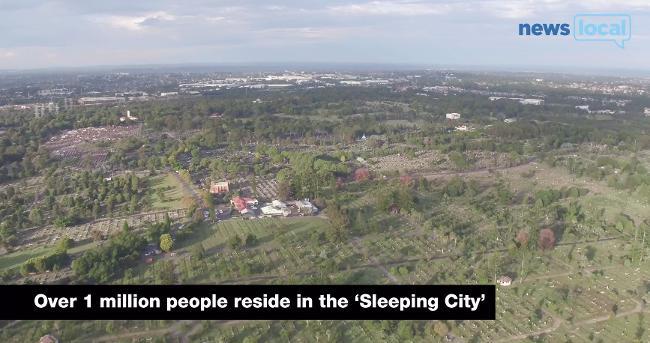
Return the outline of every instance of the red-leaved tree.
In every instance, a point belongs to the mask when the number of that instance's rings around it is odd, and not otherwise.
[[[355,181],[364,181],[369,179],[370,173],[369,175],[369,170],[366,168],[358,168],[357,170],[356,168],[354,175]]]
[[[543,251],[553,249],[555,245],[556,241],[555,235],[552,229],[548,228],[547,228],[540,230],[539,239],[539,246]]]
[[[516,238],[516,240],[520,247],[524,247],[528,245],[529,239],[529,234],[528,232],[524,230],[520,230],[517,235]]]

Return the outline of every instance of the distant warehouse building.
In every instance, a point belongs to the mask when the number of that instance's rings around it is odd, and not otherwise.
[[[461,114],[459,113],[447,113],[446,115],[446,119],[453,120],[459,120],[461,118]]]
[[[78,99],[78,103],[81,105],[92,105],[109,104],[125,102],[126,101],[124,97],[104,96],[106,97],[83,97]]]
[[[518,101],[524,105],[534,105],[539,106],[544,104],[544,100],[542,99],[522,99]]]

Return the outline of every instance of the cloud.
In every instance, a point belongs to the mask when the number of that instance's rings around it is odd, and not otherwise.
[[[365,3],[342,5],[329,7],[330,11],[335,14],[364,16],[373,15],[411,16],[432,15],[448,13],[452,9],[452,4],[437,4],[414,1],[373,1]]]
[[[13,51],[0,51],[0,59],[12,59],[16,57],[16,53]]]
[[[274,28],[257,31],[260,38],[278,41],[290,42],[290,40],[332,40],[350,36],[356,33],[357,34],[364,30],[357,28],[331,27],[292,27],[288,28]]]
[[[646,45],[649,29],[650,0],[630,0],[623,2],[607,0],[388,0],[236,0],[121,0],[101,1],[75,0],[0,0],[0,31],[4,32],[0,45],[0,67],[16,67],[93,64],[130,63],[267,60],[374,61],[396,62],[417,61],[479,64],[491,61],[519,64],[523,60],[548,62],[540,56],[533,56],[535,47],[545,54],[550,50],[564,56],[571,47],[566,40],[529,40],[513,39],[517,22],[568,22],[579,12],[620,12],[633,14],[635,34],[629,48],[615,53],[630,55],[630,62],[645,68],[650,46]],[[562,48],[546,48],[551,44],[556,44]]]
[[[104,16],[94,17],[93,21],[103,24],[106,24],[114,28],[123,29],[131,31],[141,31],[149,27],[154,26],[159,23],[169,21],[174,21],[176,17],[164,11],[159,11],[157,12],[151,13],[139,16]]]

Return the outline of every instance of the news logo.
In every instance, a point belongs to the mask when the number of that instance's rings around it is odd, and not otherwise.
[[[568,23],[520,23],[518,26],[518,32],[519,36],[568,36],[572,33],[576,41],[612,41],[619,47],[624,48],[625,42],[631,40],[631,16],[627,14],[578,14],[574,16],[573,27]]]
[[[556,35],[568,36],[570,33],[570,25],[567,23],[547,24],[549,23],[537,23],[531,24],[527,23],[519,24],[519,35],[531,35],[539,36],[543,35],[550,36],[558,36]]]
[[[573,31],[575,40],[580,41],[612,41],[619,47],[624,48],[625,41],[631,40],[631,16],[626,14],[579,14],[574,17],[574,29]]]

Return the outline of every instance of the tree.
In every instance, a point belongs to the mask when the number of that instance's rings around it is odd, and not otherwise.
[[[205,255],[205,251],[204,247],[202,243],[198,243],[192,248],[191,253],[192,258],[198,260],[202,260]]]
[[[241,247],[242,245],[242,239],[238,236],[240,235],[234,235],[229,241],[229,245],[232,249],[236,249]]]
[[[168,252],[172,250],[174,243],[173,239],[170,234],[164,234],[160,236],[160,247],[162,251]]]
[[[400,208],[409,212],[414,208],[415,203],[415,199],[410,189],[406,188],[401,188],[397,193],[397,204]]]
[[[400,184],[405,187],[410,187],[415,183],[413,179],[410,175],[404,175],[400,176]]]
[[[554,248],[556,241],[555,235],[552,229],[548,228],[547,228],[540,230],[539,237],[539,247],[544,251],[549,250]]]
[[[354,175],[355,181],[359,182],[364,181],[369,179],[370,173],[369,175],[369,170],[366,168],[359,168],[355,170]]]
[[[524,248],[528,246],[529,239],[529,235],[527,231],[523,230],[521,230],[517,233],[516,240],[520,248]]]
[[[326,210],[326,214],[331,224],[332,228],[330,232],[330,236],[331,240],[336,241],[343,241],[347,236],[347,232],[349,228],[350,222],[348,214],[346,210],[342,208],[339,204],[333,201],[327,206]]]
[[[6,223],[2,223],[1,225],[0,223],[0,243],[7,245],[13,245],[17,240],[16,234],[17,232],[14,226],[7,225]]]
[[[257,236],[251,233],[250,233],[246,236],[245,241],[246,248],[247,247],[252,247],[258,244],[258,241]]]
[[[289,182],[285,180],[278,182],[278,196],[279,200],[283,201],[287,201],[291,196],[291,188]]]
[[[62,252],[69,250],[72,246],[74,242],[71,238],[65,237],[59,241],[59,242],[56,250]]]
[[[593,261],[596,255],[597,249],[597,248],[591,245],[589,245],[586,247],[585,254],[586,258],[590,261]]]

